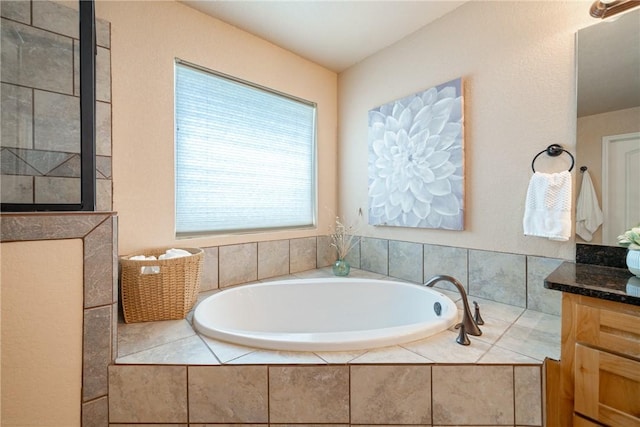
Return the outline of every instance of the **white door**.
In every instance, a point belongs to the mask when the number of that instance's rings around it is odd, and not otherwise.
[[[640,222],[640,133],[630,133],[603,137],[603,163],[602,167],[603,175],[603,213],[604,217],[603,232],[603,245],[617,245],[617,237],[630,227],[637,226]]]

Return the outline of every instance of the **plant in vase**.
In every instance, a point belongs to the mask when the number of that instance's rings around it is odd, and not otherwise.
[[[627,247],[628,249],[626,261],[629,271],[636,276],[640,278],[640,223],[639,225],[628,230],[617,238],[620,245]]]
[[[339,217],[336,217],[335,226],[335,231],[330,235],[331,241],[330,246],[336,249],[337,259],[333,266],[333,273],[337,276],[347,276],[350,271],[350,265],[346,258],[348,254],[354,246],[358,244],[360,238],[355,235],[356,229],[352,226],[347,226],[342,222],[341,222]]]

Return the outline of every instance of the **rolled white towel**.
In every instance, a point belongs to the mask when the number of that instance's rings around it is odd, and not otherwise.
[[[142,268],[142,274],[156,274],[160,273],[160,267],[158,266],[148,266]],[[144,260],[148,261],[152,260],[156,260],[158,259],[154,256],[149,256]]]
[[[178,258],[182,257],[191,256],[192,254],[186,250],[180,249],[171,248],[166,251],[164,255],[160,255],[159,259],[167,259]]]
[[[141,274],[157,274],[161,271],[159,266],[144,266],[142,267],[141,268]],[[158,259],[154,256],[150,256],[139,255],[135,256],[129,257],[129,260],[144,261],[149,261],[156,260]]]
[[[139,255],[135,256],[129,257],[129,260],[143,260],[141,261],[148,260],[156,260],[158,259],[154,256],[150,256]]]

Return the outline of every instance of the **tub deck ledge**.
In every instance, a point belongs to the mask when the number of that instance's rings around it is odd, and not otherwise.
[[[481,328],[483,333],[480,337],[470,336],[471,344],[463,347],[455,342],[458,331],[450,329],[425,339],[388,347],[364,350],[333,352],[289,352],[268,350],[246,347],[215,340],[199,334],[191,327],[192,313],[184,320],[177,320],[126,324],[121,321],[118,325],[118,353],[117,364],[172,365],[303,364],[433,364],[444,363],[467,364],[481,364],[540,365],[546,357],[558,360],[560,355],[560,317],[475,297],[469,296],[470,301],[478,301],[485,323]],[[285,277],[273,278],[279,280],[290,278],[332,277],[330,269],[320,269]],[[398,280],[353,268],[350,276],[389,280]],[[454,292],[438,289],[455,301],[460,310],[461,306],[460,296]],[[215,291],[201,293],[200,300],[210,295]]]

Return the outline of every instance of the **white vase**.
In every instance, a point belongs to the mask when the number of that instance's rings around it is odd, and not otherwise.
[[[640,250],[628,250],[626,260],[627,266],[630,272],[636,276],[640,278]]]

